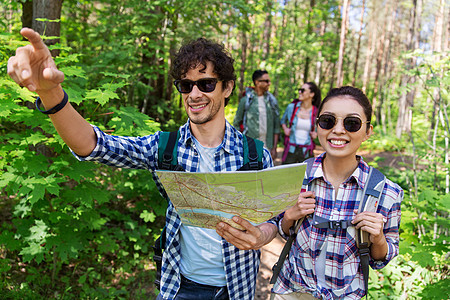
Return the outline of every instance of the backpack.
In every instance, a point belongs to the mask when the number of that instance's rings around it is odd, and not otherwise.
[[[178,150],[176,146],[180,137],[180,130],[172,132],[161,132],[158,144],[158,169],[162,170],[179,171],[186,171],[178,163],[177,157]],[[243,144],[244,151],[243,160],[243,166],[237,171],[259,170],[263,170],[263,142],[244,135]],[[156,265],[157,270],[155,280],[156,286],[160,291],[162,263],[162,253],[165,248],[166,240],[166,227],[164,226],[161,235],[157,238],[153,247],[154,253],[153,259]]]
[[[284,149],[282,159],[283,163],[286,159],[287,155],[289,151],[290,146],[302,147],[306,147],[306,152],[310,157],[314,156],[313,150],[314,150],[316,145],[315,144],[313,139],[311,137],[311,143],[308,145],[301,145],[290,143],[289,138],[289,136],[285,136],[284,143]],[[294,103],[294,107],[292,115],[291,115],[289,124],[288,128],[291,128],[296,114],[301,105],[301,101],[297,99],[295,99],[290,103]],[[317,107],[313,105],[312,107],[311,122],[311,131],[314,131],[318,108]]]
[[[244,117],[239,129],[242,133],[246,134],[247,132],[247,124],[246,126],[247,118],[247,113],[251,105],[256,97],[255,98],[256,94],[251,91],[255,89],[252,87],[247,87],[241,96],[246,97],[246,100],[244,108]],[[274,95],[269,92],[267,92],[269,102],[270,106],[271,107],[273,112],[275,112],[277,119],[279,116],[279,112],[277,108],[277,101]]]
[[[358,213],[365,211],[376,212],[379,204],[382,201],[381,196],[385,184],[386,178],[380,171],[370,166],[368,178],[363,191],[363,195],[358,208]],[[364,280],[364,285],[367,297],[368,293],[369,263],[370,242],[368,233],[359,229],[356,232],[356,242],[360,258],[360,265]],[[303,220],[304,219],[300,219],[295,226],[291,227],[289,231],[289,238],[288,238],[278,260],[273,267],[273,275],[270,281],[270,284],[275,284],[277,278],[282,268],[284,262],[290,251],[293,241],[296,237],[299,228]],[[320,228],[336,228],[340,227],[344,229],[352,225],[351,220],[345,221],[331,221],[317,217],[314,213],[313,220],[313,226]],[[303,181],[303,185],[308,185],[308,191],[309,189],[308,180],[315,158],[313,157],[306,160],[307,165],[306,172],[307,176]]]

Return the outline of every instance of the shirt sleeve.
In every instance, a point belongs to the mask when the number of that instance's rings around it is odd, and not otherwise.
[[[234,116],[233,126],[239,130],[240,124],[242,123],[244,115],[244,109],[245,105],[246,97],[242,97],[240,100],[239,104],[235,117]]]
[[[397,185],[391,186],[388,182],[388,187],[385,191],[385,197],[384,201],[383,206],[379,212],[386,216],[386,222],[383,230],[388,246],[388,250],[386,256],[384,260],[374,260],[370,257],[370,264],[373,269],[380,269],[386,266],[394,257],[398,255],[399,251],[399,231],[401,216],[401,211],[400,207],[402,199],[404,194],[402,189]],[[384,207],[390,207],[389,211],[386,208],[387,213],[385,214],[383,213]],[[390,206],[386,206],[387,203]]]
[[[155,134],[142,137],[130,137],[114,136],[106,134],[97,127],[93,126],[97,139],[97,145],[89,156],[80,156],[72,151],[73,155],[80,161],[93,161],[102,163],[111,166],[125,168],[146,169],[150,169],[154,170],[156,167],[156,158],[157,146],[159,138],[159,132]]]
[[[275,101],[275,109],[276,111],[274,115],[274,134],[279,134],[280,132],[280,112],[278,104],[278,101]]]

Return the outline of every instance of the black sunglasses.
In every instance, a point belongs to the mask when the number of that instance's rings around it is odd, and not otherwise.
[[[260,82],[264,82],[268,84],[269,82],[270,84],[270,80],[257,80]]]
[[[359,117],[349,116],[350,117],[345,117],[343,120],[344,128],[349,132],[355,132],[359,131],[362,126],[363,123],[370,123],[370,121],[363,122]],[[339,117],[335,117],[334,115],[327,114],[323,114],[317,118],[317,122],[319,126],[323,129],[328,130],[332,129],[336,124],[337,123],[337,119],[343,119]]]
[[[302,93],[306,90],[303,88],[299,88],[298,91],[300,93]]]
[[[174,84],[177,89],[180,93],[190,93],[195,85],[196,85],[201,92],[203,92],[207,93],[212,92],[215,90],[218,79],[214,78],[203,78],[196,81],[188,80],[189,79],[176,80],[175,79]]]

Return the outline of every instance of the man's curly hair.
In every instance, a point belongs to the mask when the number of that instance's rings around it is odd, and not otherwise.
[[[190,69],[194,69],[200,65],[205,68],[208,61],[212,63],[213,67],[213,73],[215,73],[222,82],[222,88],[225,89],[229,81],[237,81],[233,64],[234,60],[231,56],[225,49],[223,45],[211,41],[204,38],[198,38],[198,39],[187,43],[181,47],[174,57],[170,73],[175,80],[180,80]],[[225,106],[228,104],[229,98],[225,98]]]

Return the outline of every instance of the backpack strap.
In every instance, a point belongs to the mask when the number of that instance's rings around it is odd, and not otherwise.
[[[178,165],[177,154],[177,143],[180,137],[180,133],[178,129],[177,131],[170,132],[161,132],[160,137],[158,143],[158,168],[161,170],[184,171],[182,167]]]
[[[247,125],[247,114],[248,110],[254,99],[254,93],[253,93],[250,91],[254,89],[250,87],[247,87],[245,90],[245,101],[243,117],[242,125],[243,129],[241,133],[246,134],[248,130]]]
[[[263,169],[263,165],[262,161],[263,155],[263,142],[256,139],[251,138],[245,135],[244,134],[243,143],[244,152],[243,157],[243,166],[238,171],[251,170],[259,170]]]
[[[275,284],[283,265],[285,260],[289,253],[293,242],[296,238],[299,228],[302,223],[304,218],[300,218],[289,230],[289,237],[284,246],[278,260],[274,265],[272,269],[273,273],[272,278],[271,276],[270,284]],[[311,175],[311,170],[315,159],[316,158],[312,157],[304,161],[307,164],[305,174],[306,174],[303,180],[303,185],[307,185],[307,190],[310,190],[309,179]]]
[[[301,103],[300,101],[296,102],[295,101],[293,112],[291,116],[289,124],[289,128],[291,128],[296,114],[301,105],[301,104],[300,105],[300,106],[297,104]]]
[[[311,122],[311,131],[314,131],[315,130],[315,126],[317,114],[318,109],[317,107],[313,105],[312,107]]]
[[[368,178],[363,191],[363,198],[360,202],[358,209],[358,213],[365,211],[376,212],[381,199],[382,192],[385,184],[386,178],[380,171],[370,166]],[[363,273],[366,298],[368,294],[369,266],[370,242],[368,233],[360,229],[358,229],[356,233],[357,234],[356,243],[359,251],[360,257],[360,265],[362,273]]]
[[[154,282],[158,290],[161,290],[160,286],[161,284],[161,278],[163,251],[164,248],[165,250],[166,238],[166,226],[164,226],[160,236],[156,239],[155,243],[152,247],[154,251],[153,259],[155,263],[157,269],[156,272],[155,280]]]

